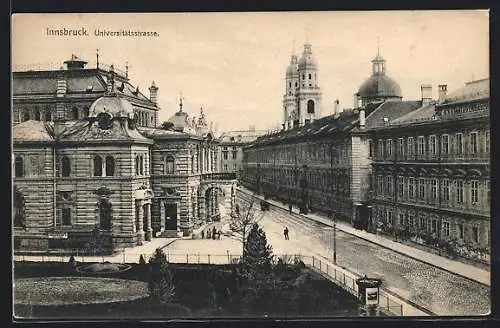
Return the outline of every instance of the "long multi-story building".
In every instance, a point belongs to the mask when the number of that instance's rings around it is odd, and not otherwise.
[[[469,82],[462,88],[446,96],[446,85],[439,86],[439,100],[401,117],[390,121],[385,126],[371,129],[370,134],[374,144],[373,163],[373,227],[383,231],[404,233],[414,238],[428,239],[435,244],[446,242],[478,248],[490,248],[490,144],[489,79]]]
[[[128,96],[116,80],[114,70],[106,73],[106,91],[89,105],[88,114],[71,117],[71,101],[57,96],[60,84],[44,85],[46,72],[38,76],[33,71],[33,80],[22,88],[39,90],[30,94],[31,107],[39,97],[41,101],[53,100],[55,109],[50,120],[28,119],[13,126],[13,228],[14,250],[27,252],[66,251],[95,251],[96,241],[103,252],[141,244],[158,236],[189,235],[197,226],[219,219],[219,205],[224,199],[226,205],[232,209],[234,176],[220,174],[217,153],[218,145],[207,125],[204,113],[193,123],[181,109],[169,119],[171,126],[161,130],[149,125],[150,117],[143,120]],[[14,75],[14,90],[20,90],[18,83],[25,84],[25,79],[18,80]],[[70,94],[69,99],[78,98],[78,94]]]

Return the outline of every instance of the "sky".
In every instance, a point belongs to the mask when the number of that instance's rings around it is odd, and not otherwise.
[[[323,93],[321,108],[322,117],[332,113],[335,100],[339,99],[341,108],[352,108],[353,95],[371,74],[371,61],[376,55],[378,46],[382,55],[386,60],[386,74],[398,82],[403,92],[403,99],[420,100],[420,86],[427,83],[433,85],[433,96],[437,99],[437,84],[448,84],[448,93],[459,88],[467,81],[489,77],[489,11],[467,10],[466,11],[382,11],[230,13],[44,14],[16,14],[12,20],[12,70],[40,69],[58,69],[73,53],[95,67],[97,47],[100,61],[124,70],[128,61],[130,79],[145,95],[149,95],[148,88],[153,80],[159,88],[160,121],[165,121],[178,110],[179,96],[182,92],[184,110],[192,116],[198,116],[202,105],[207,119],[214,122],[218,132],[247,129],[252,125],[258,129],[273,129],[283,122],[282,98],[285,88],[285,72],[293,52],[301,56],[304,42],[309,42],[318,64],[318,80]],[[158,37],[100,37],[93,35],[96,29],[113,31],[121,29],[157,32]],[[86,29],[89,36],[59,36],[47,35],[47,29]]]

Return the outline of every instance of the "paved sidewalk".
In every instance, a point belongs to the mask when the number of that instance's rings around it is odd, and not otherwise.
[[[108,261],[114,263],[138,263],[141,253],[147,261],[157,248],[164,248],[179,238],[153,238],[152,241],[146,242],[143,245],[124,249],[116,254],[112,255],[96,256],[90,256],[74,255],[77,262],[101,262]],[[45,262],[50,261],[65,262],[69,261],[69,255],[42,255],[14,255],[13,258],[16,261],[32,261]]]
[[[467,278],[486,285],[491,286],[490,272],[464,263],[452,260],[427,252],[396,242],[382,236],[370,233],[363,230],[358,230],[343,222],[336,222],[337,229],[347,233],[389,249],[417,260]],[[303,216],[329,226],[333,226],[333,221],[319,215],[313,213],[305,214],[300,214]],[[266,200],[266,201],[284,210],[289,211],[286,206],[273,200]],[[241,187],[238,189],[245,193],[253,193]],[[292,211],[296,214],[299,212],[295,206]],[[255,195],[257,198],[262,199],[264,197]]]

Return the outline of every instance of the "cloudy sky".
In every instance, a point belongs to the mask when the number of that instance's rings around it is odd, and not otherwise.
[[[59,68],[73,53],[95,65],[95,52],[99,47],[100,61],[124,69],[125,63],[129,62],[129,78],[148,96],[147,88],[153,79],[159,88],[160,120],[167,120],[178,108],[179,92],[183,94],[186,112],[198,116],[202,104],[209,119],[218,125],[218,132],[248,128],[250,124],[261,130],[274,127],[282,120],[282,96],[285,88],[284,75],[292,50],[301,55],[304,41],[309,41],[319,66],[318,77],[323,94],[322,115],[328,115],[332,110],[335,99],[339,99],[341,108],[352,107],[353,95],[362,83],[371,73],[371,61],[376,54],[378,36],[382,56],[387,60],[387,74],[400,84],[405,99],[420,99],[420,84],[433,84],[433,96],[437,98],[437,84],[448,84],[448,90],[453,91],[472,79],[489,77],[489,24],[487,11],[383,11],[377,12],[286,12],[264,13],[170,13],[148,14],[41,14],[17,15],[13,17],[12,42],[12,64],[14,69]],[[97,37],[93,35],[95,29],[108,30],[126,29],[157,32],[159,37]],[[47,35],[46,29],[86,29],[90,36],[64,37]]]

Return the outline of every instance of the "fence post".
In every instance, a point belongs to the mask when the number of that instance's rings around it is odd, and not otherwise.
[[[400,304],[400,315],[403,316],[403,304]]]
[[[313,255],[312,260],[313,267],[315,267],[315,258]]]
[[[388,312],[390,309],[389,302],[389,298],[386,294],[387,308]]]
[[[189,254],[186,254],[186,263],[189,263]]]
[[[334,267],[334,277],[336,281],[337,279],[337,271]]]
[[[328,277],[329,275],[329,266],[327,263],[326,270]]]
[[[322,271],[321,269],[322,265],[322,261],[320,259],[319,262],[319,270]]]
[[[228,262],[229,265],[231,263],[230,259],[230,255],[229,250],[226,250]]]
[[[126,261],[125,258],[125,250],[123,250],[123,263],[124,265]]]
[[[343,285],[346,285],[345,278],[345,273],[343,273]]]
[[[210,264],[210,254],[208,254],[208,264]]]
[[[200,262],[200,253],[198,253],[198,265]]]

